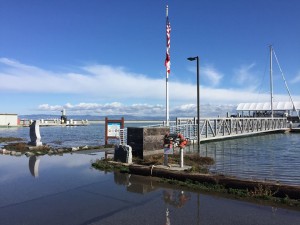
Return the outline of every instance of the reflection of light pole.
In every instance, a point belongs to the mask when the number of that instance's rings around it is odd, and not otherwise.
[[[186,58],[190,61],[198,60],[197,61],[197,122],[198,120],[197,125],[197,143],[198,153],[200,153],[200,112],[199,108],[200,106],[200,102],[199,85],[199,58],[197,55],[196,57],[192,57]]]

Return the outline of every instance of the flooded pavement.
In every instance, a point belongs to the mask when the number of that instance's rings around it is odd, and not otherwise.
[[[300,133],[286,133],[284,134],[273,134],[252,136],[236,139],[230,139],[221,141],[202,143],[200,147],[200,155],[210,157],[215,160],[215,164],[209,168],[211,172],[217,174],[222,174],[232,176],[243,179],[260,180],[265,180],[275,182],[282,184],[295,185],[300,186]],[[90,124],[92,125],[77,127],[41,127],[40,133],[42,142],[56,148],[86,146],[98,146],[104,144],[104,138],[105,130],[104,124]],[[10,128],[4,128],[0,129],[0,137],[13,137],[22,138],[25,143],[29,141],[29,127],[15,128]],[[194,152],[194,145],[186,147],[185,152]],[[126,126],[140,126],[146,124],[126,124]],[[0,143],[0,148],[5,144]]]
[[[220,224],[227,225],[244,224],[248,225],[271,224],[286,225],[300,224],[300,211],[296,211],[259,205],[175,188],[164,184],[159,184],[144,177],[117,173],[107,173],[91,168],[91,160],[103,157],[103,152],[87,154],[65,154],[61,156],[45,156],[34,158],[27,158],[26,156],[14,157],[0,154],[0,211],[1,225],[16,224],[30,225],[37,224],[57,224],[61,225],[68,224],[72,225],[91,224],[128,224],[132,225],[143,224]]]

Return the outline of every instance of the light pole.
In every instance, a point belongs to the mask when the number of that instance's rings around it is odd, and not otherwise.
[[[196,57],[192,57],[186,58],[190,61],[198,60],[197,61],[197,145],[198,153],[200,153],[200,108],[199,110],[200,105],[200,101],[199,84],[199,58],[197,55]]]

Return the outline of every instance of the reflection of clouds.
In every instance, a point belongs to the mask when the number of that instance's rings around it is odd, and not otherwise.
[[[74,168],[78,167],[85,166],[93,160],[100,159],[103,155],[104,157],[104,153],[101,152],[101,155],[100,153],[95,155],[81,154],[71,154],[69,153],[61,155],[63,156],[57,155],[47,156],[49,155],[42,156],[43,160],[43,167],[51,167],[56,166],[54,167],[70,168]]]
[[[24,156],[19,157],[15,157],[7,155],[0,155],[0,182],[3,183],[10,182],[8,181],[14,180],[20,177],[26,176],[28,173],[28,158]]]
[[[91,161],[101,158],[101,154],[105,155],[103,153],[94,155],[80,154],[64,154],[63,156],[55,155],[51,156],[45,155],[43,156],[39,156],[39,159],[42,160],[42,167],[39,172],[46,170],[50,171],[67,169],[71,169],[80,168],[79,173],[84,175],[91,174]],[[30,173],[34,176],[38,175],[38,167],[37,162],[33,163],[30,170],[29,160],[30,159],[24,155],[20,157],[9,156],[5,155],[0,155],[0,183],[5,183],[12,182],[17,179],[22,178],[28,177],[28,168],[29,166]],[[99,173],[94,173],[98,176],[103,174]]]

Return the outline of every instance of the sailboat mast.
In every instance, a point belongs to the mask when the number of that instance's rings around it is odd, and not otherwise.
[[[270,47],[270,89],[271,103],[270,101],[271,105],[271,116],[273,119],[273,82],[272,67],[272,58],[273,50],[272,45],[268,46]]]

